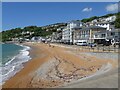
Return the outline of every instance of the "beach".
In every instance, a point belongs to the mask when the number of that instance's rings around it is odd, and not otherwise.
[[[97,75],[99,75],[107,72],[113,69],[118,67],[118,61],[116,60],[111,59],[107,58],[97,57],[97,55],[91,54],[86,53],[86,51],[77,51],[77,50],[73,48],[69,48],[58,45],[52,44],[51,45],[42,43],[25,43],[22,45],[26,45],[30,47],[31,47],[30,54],[30,55],[32,59],[25,63],[24,64],[24,68],[14,76],[5,82],[6,83],[2,85],[4,89],[5,88],[48,88],[61,87],[65,87],[70,84],[75,84],[73,83],[78,82],[85,79],[87,80],[87,78],[93,78]]]

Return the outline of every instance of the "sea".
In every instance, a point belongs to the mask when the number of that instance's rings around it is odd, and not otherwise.
[[[30,47],[17,44],[0,44],[0,50],[2,53],[0,55],[0,85],[4,84],[6,80],[10,79],[12,77],[23,68],[24,68],[24,63],[31,59],[30,55],[29,54]]]

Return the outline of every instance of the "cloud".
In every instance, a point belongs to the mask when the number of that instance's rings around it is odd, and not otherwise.
[[[111,4],[107,6],[106,5],[106,10],[109,12],[114,12],[118,11],[118,4],[117,3],[115,4]]]
[[[89,12],[92,11],[92,8],[87,8],[89,7],[85,8],[81,11],[85,12]]]

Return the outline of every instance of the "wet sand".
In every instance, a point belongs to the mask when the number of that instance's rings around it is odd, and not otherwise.
[[[105,60],[98,58],[97,58],[94,56],[89,56],[82,54],[78,54],[81,52],[79,51],[76,52],[75,50],[68,49],[61,47],[54,46],[50,46],[46,44],[34,43],[25,43],[25,45],[32,47],[32,50],[30,51],[31,57],[32,55],[32,60],[31,60],[26,63],[25,64],[23,69],[14,76],[7,81],[6,82],[3,86],[3,88],[43,88],[58,87],[62,86],[65,84],[71,83],[81,79],[84,78],[88,77],[93,74],[100,70],[103,65],[107,65],[108,63],[112,65],[112,67],[116,67],[117,64],[118,63],[111,60]]]

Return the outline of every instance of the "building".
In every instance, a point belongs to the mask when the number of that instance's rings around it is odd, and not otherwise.
[[[82,26],[87,27],[95,25],[96,22],[90,21],[92,22],[87,22]]]
[[[83,23],[80,21],[71,21],[69,22],[68,22],[66,27],[63,29],[62,34],[62,40],[64,43],[73,44],[73,33],[75,29],[75,28],[79,28],[82,27]]]
[[[117,29],[107,32],[107,39],[112,40],[114,42],[120,42],[120,29]]]
[[[94,24],[96,25],[94,26],[97,26],[102,27],[107,29],[105,30],[111,30],[110,25],[110,23],[108,22],[99,22]]]
[[[114,22],[116,19],[116,15],[112,15],[114,16],[104,17],[102,17],[98,19],[97,18],[97,22]],[[96,18],[95,20],[92,20],[96,22]]]
[[[62,42],[62,31],[64,28],[65,27],[61,27],[57,29],[57,32],[53,32],[51,38],[51,42]]]
[[[116,16],[114,15],[112,16],[111,16],[105,19],[106,22],[114,22],[116,20]]]
[[[104,19],[107,21],[103,22],[97,22],[92,25],[103,27],[110,31],[115,29],[114,22],[114,21],[116,18],[114,16],[114,19],[112,15],[111,17]]]
[[[96,33],[98,33],[102,31],[102,32],[106,32],[106,28],[101,27],[97,26],[90,26],[88,27],[80,28],[75,30],[74,32],[74,36],[73,41],[74,39],[74,44],[78,42],[83,41],[83,40],[89,43],[93,43],[99,41],[97,40],[101,40],[105,39],[106,35],[105,33],[100,35],[103,35],[101,36],[96,36]]]
[[[57,32],[62,31],[64,28],[65,27],[61,27],[57,29]]]
[[[45,38],[38,36],[40,37],[32,37],[31,40],[33,42],[42,42],[42,38],[43,39]]]
[[[55,32],[53,32],[51,36],[51,42],[56,42],[57,37],[57,33]]]

